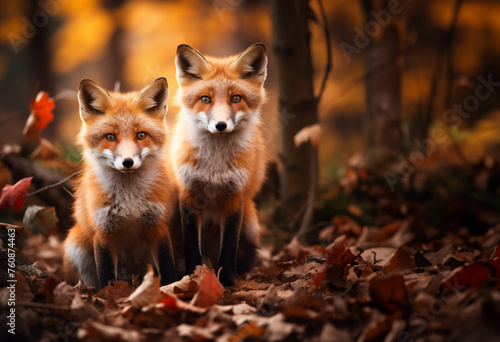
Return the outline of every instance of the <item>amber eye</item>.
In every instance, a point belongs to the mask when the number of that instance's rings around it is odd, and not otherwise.
[[[147,134],[144,132],[139,132],[137,135],[137,140],[144,140],[146,138]]]
[[[241,100],[241,96],[239,95],[234,95],[233,97],[232,95],[231,102],[234,103],[239,103]]]
[[[107,141],[116,141],[116,136],[114,134],[109,133],[108,135],[107,133],[105,137]]]
[[[206,96],[202,96],[201,98],[201,102],[204,104],[210,104],[211,102],[211,101],[210,97]]]

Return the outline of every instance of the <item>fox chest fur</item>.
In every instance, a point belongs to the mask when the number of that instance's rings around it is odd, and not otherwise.
[[[186,188],[192,191],[200,191],[208,197],[214,197],[226,194],[233,194],[242,191],[248,183],[249,179],[249,170],[241,165],[238,158],[244,151],[244,146],[239,142],[235,142],[234,136],[220,136],[206,135],[197,142],[196,147],[192,150],[194,155],[190,159],[179,166],[178,171],[180,179]]]
[[[105,197],[100,207],[96,208],[92,216],[97,228],[104,232],[111,233],[115,232],[119,229],[125,229],[128,227],[141,227],[145,229],[157,226],[164,218],[166,214],[166,203],[152,201],[149,197],[158,180],[154,173],[154,169],[145,168],[133,174],[119,174],[113,173],[108,175],[101,171],[95,172],[95,180],[103,190]]]

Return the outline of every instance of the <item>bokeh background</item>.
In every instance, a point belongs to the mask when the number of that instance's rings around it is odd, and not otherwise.
[[[264,42],[268,48],[269,61],[267,87],[270,96],[263,115],[267,125],[279,125],[277,68],[273,47],[273,23],[270,0],[188,0],[140,1],[106,0],[1,0],[0,6],[0,143],[23,143],[22,129],[30,111],[29,104],[37,90],[46,90],[56,99],[55,118],[42,135],[69,155],[74,155],[74,139],[80,127],[76,94],[80,79],[91,78],[106,89],[138,90],[161,75],[168,79],[172,96],[177,88],[174,62],[176,47],[181,43],[189,44],[205,54],[223,56],[240,52],[254,42]],[[427,131],[434,127],[442,127],[446,132],[446,139],[438,146],[451,161],[457,155],[474,161],[487,156],[499,157],[500,130],[500,90],[496,90],[467,118],[452,127],[442,118],[445,111],[454,103],[461,104],[467,96],[474,93],[480,75],[500,80],[500,2],[492,0],[437,0],[433,1],[397,1],[401,10],[390,18],[390,25],[398,29],[398,53],[388,62],[398,66],[400,73],[400,109],[403,152],[415,149],[414,138],[424,138]],[[320,184],[327,185],[344,175],[346,163],[363,148],[363,123],[367,117],[366,82],[378,72],[376,62],[367,63],[366,54],[378,37],[347,57],[341,44],[355,45],[359,30],[364,30],[367,22],[377,20],[372,14],[366,15],[366,1],[323,0],[330,38],[333,67],[328,77],[324,94],[318,105],[319,121],[324,131],[319,146]],[[310,27],[310,40],[315,89],[320,86],[327,60],[326,39],[317,1],[311,0]],[[279,162],[281,140],[278,136],[270,145],[273,160]],[[169,113],[170,121],[175,117],[177,109],[171,99]],[[374,7],[386,6],[383,1],[372,1]],[[453,17],[459,3],[455,23]],[[438,152],[434,157],[442,158]]]

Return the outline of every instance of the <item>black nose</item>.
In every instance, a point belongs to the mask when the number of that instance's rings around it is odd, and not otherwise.
[[[220,121],[218,122],[217,122],[215,127],[216,127],[217,130],[222,132],[223,131],[226,129],[227,125],[225,122],[221,121]]]
[[[125,158],[122,163],[123,166],[127,168],[128,168],[132,167],[134,163],[133,159],[129,158]]]

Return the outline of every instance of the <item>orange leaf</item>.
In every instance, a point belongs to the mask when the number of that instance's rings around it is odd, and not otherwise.
[[[371,279],[369,283],[369,292],[373,303],[380,308],[393,313],[402,310],[407,305],[406,292],[403,275],[384,275],[382,276],[378,275]]]
[[[48,92],[40,91],[37,95],[34,100],[32,100],[30,105],[31,111],[30,115],[25,125],[23,133],[28,139],[32,140],[36,140],[41,133],[47,125],[49,123],[53,120],[54,116],[52,112],[55,107],[55,103],[53,99],[49,97]]]
[[[16,210],[19,210],[23,208],[25,201],[24,195],[28,193],[28,190],[31,184],[32,177],[28,177],[20,180],[14,185],[6,185],[3,189],[0,198],[0,210],[4,208],[12,208]]]
[[[209,272],[204,274],[199,284],[200,287],[199,290],[193,299],[193,304],[199,307],[203,307],[205,308],[217,303],[218,301],[223,295],[224,290],[222,285],[216,277],[214,272]]]

